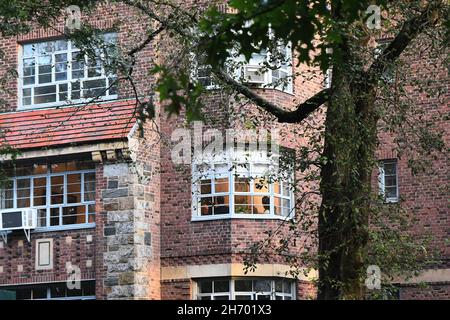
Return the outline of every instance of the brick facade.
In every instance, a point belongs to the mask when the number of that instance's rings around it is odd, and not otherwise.
[[[91,156],[96,168],[96,205],[95,228],[32,233],[30,244],[19,231],[9,236],[8,243],[0,246],[0,287],[42,283],[64,282],[68,279],[67,262],[80,267],[83,280],[95,279],[96,299],[194,299],[194,278],[168,275],[167,270],[185,270],[189,268],[241,264],[253,243],[266,239],[265,231],[277,229],[282,221],[278,219],[228,219],[205,221],[192,221],[192,189],[191,166],[176,166],[171,160],[171,133],[186,123],[184,117],[166,119],[163,108],[157,103],[156,121],[145,123],[143,137],[134,128],[129,138],[121,141],[129,154],[117,160],[106,159],[104,149],[100,158]],[[441,268],[449,268],[450,245],[447,241],[450,228],[447,203],[448,191],[441,188],[449,179],[445,156],[435,161],[436,175],[412,176],[406,166],[406,160],[399,160],[399,183],[401,196],[405,198],[407,207],[414,211],[419,219],[415,232],[431,230],[435,236],[434,245],[440,249],[444,257]],[[110,8],[101,6],[89,17],[83,18],[86,22],[106,30],[118,25],[119,45],[124,51],[141,42],[140,37],[148,27],[140,13],[123,6]],[[246,106],[244,116],[238,112],[230,98],[218,90],[210,93],[207,116],[209,127],[224,129],[244,127],[251,114],[258,112],[255,106]],[[63,29],[63,22],[59,21],[55,30],[35,29],[32,33],[14,38],[0,39],[0,48],[6,53],[0,64],[0,76],[5,74],[9,68],[16,69],[21,43],[58,37]],[[292,94],[272,89],[257,89],[269,101],[291,108],[323,87],[323,76],[311,79],[296,77]],[[153,63],[164,59],[151,47],[147,47],[137,55],[136,67],[133,73],[138,94],[145,95],[154,79],[147,73]],[[400,286],[400,299],[450,298],[449,283],[433,283],[429,289],[412,286]],[[54,266],[52,270],[35,271],[35,240],[53,238]],[[283,147],[296,148],[305,142],[296,135],[301,126],[276,123],[268,116],[266,125],[271,128],[277,126],[281,132]],[[0,98],[7,102],[4,112],[17,112],[17,80],[8,81],[8,91],[0,92]],[[296,286],[296,299],[313,299],[317,292],[311,280],[299,279]],[[381,143],[378,153],[380,159],[396,158],[391,137],[384,133],[379,135]],[[412,97],[431,113],[449,109],[439,101],[431,101],[418,94]],[[289,266],[284,255],[272,254],[264,263],[282,269]],[[134,95],[128,83],[120,83],[118,100],[128,99]],[[278,241],[288,234],[289,225],[283,225],[273,241]],[[414,67],[418,73],[429,71],[417,63]],[[448,73],[439,72],[443,82],[448,82]],[[298,254],[302,248],[292,247],[289,254]],[[323,122],[323,113],[319,112],[314,122]],[[448,144],[449,131],[442,122],[446,132],[445,139]],[[278,273],[271,278],[281,278],[286,276]],[[307,71],[306,67],[300,66],[297,71]],[[47,161],[56,161],[57,157],[48,157]],[[46,156],[46,151],[42,151],[41,158]],[[205,274],[205,278],[218,276]],[[28,162],[33,163],[34,159],[29,157]],[[229,277],[235,276],[231,271]]]

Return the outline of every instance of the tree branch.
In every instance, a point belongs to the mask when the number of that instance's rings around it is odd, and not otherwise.
[[[437,1],[429,4],[421,14],[405,21],[401,29],[395,38],[376,60],[372,64],[366,73],[368,77],[367,78],[370,84],[376,83],[381,76],[386,65],[394,62],[408,46],[412,41],[415,38],[428,27],[436,24],[439,20],[436,15],[437,11],[441,9],[443,1]]]
[[[330,89],[324,89],[302,103],[297,105],[294,111],[288,111],[280,107],[265,99],[253,91],[248,87],[236,81],[225,72],[219,69],[212,69],[213,72],[216,77],[239,93],[243,95],[259,107],[275,116],[279,122],[288,123],[295,123],[300,122],[325,103],[329,99]]]

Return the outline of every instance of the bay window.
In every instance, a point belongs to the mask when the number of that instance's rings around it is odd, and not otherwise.
[[[40,106],[60,105],[69,102],[80,102],[87,99],[99,97],[109,99],[117,97],[117,79],[115,74],[105,66],[105,51],[100,48],[95,50],[95,57],[85,54],[77,47],[73,41],[64,39],[49,41],[23,44],[19,70],[21,86],[19,93],[20,99],[19,105],[23,108],[29,108]],[[112,47],[116,40],[116,34],[110,33],[103,36],[107,48]]]
[[[216,280],[204,279],[197,281],[196,296],[196,300],[291,300],[295,299],[295,285],[294,281],[286,279],[268,279],[262,278],[260,279],[218,279]]]
[[[95,170],[89,166],[82,166],[75,163],[61,163],[63,164],[43,165],[39,165],[20,169],[18,173],[26,173],[27,175],[17,175],[9,178],[0,191],[0,210],[5,209],[15,209],[32,208],[37,209],[38,215],[38,227],[43,228],[52,227],[56,228],[69,225],[80,225],[93,224],[95,221]]]
[[[225,157],[221,160],[217,160],[207,164],[193,165],[193,219],[212,219],[232,217],[243,218],[285,218],[292,217],[294,212],[293,189],[292,191],[293,177],[293,172],[286,172],[282,175],[273,176],[277,169],[268,161],[258,160],[250,158],[243,162],[237,162]]]

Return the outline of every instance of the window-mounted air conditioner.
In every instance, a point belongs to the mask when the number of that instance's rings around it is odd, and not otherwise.
[[[264,73],[262,69],[262,66],[257,66],[248,65],[244,66],[244,78],[246,83],[260,84],[264,84]]]
[[[17,230],[32,229],[36,228],[37,222],[37,209],[26,208],[28,209],[9,209],[0,211],[0,231],[10,231]]]

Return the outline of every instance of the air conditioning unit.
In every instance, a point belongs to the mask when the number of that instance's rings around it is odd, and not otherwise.
[[[264,84],[264,80],[265,76],[262,66],[247,65],[245,66],[244,67],[244,80],[246,83],[263,84]]]
[[[7,233],[16,230],[23,230],[29,241],[30,239],[30,230],[36,228],[37,222],[37,209],[25,208],[27,209],[9,209],[0,211],[0,232],[6,243],[6,237]]]

